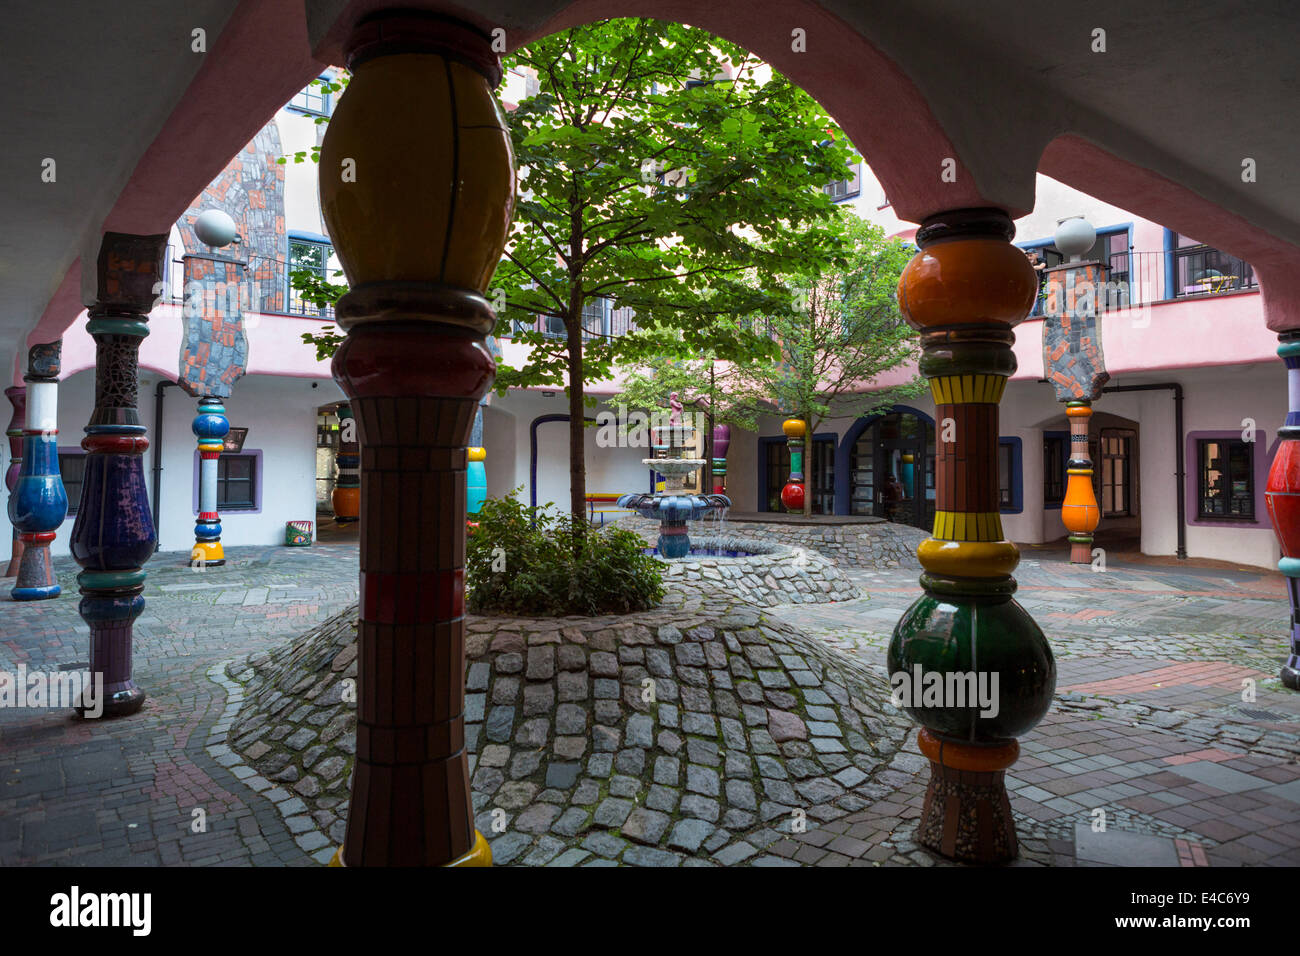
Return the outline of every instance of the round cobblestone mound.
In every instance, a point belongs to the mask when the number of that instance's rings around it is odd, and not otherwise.
[[[752,538],[724,535],[692,539],[692,547],[703,550],[742,551],[751,553],[737,557],[694,555],[666,562],[666,580],[678,579],[690,585],[711,585],[723,588],[743,602],[756,606],[823,603],[856,599],[865,595],[830,559],[815,551],[778,542],[763,542]]]
[[[877,523],[832,525],[820,524],[789,524],[773,522],[733,521],[725,521],[726,534],[817,552],[826,556],[842,568],[882,569],[887,568],[921,569],[915,553],[917,545],[928,536],[928,532],[911,526],[882,521]],[[615,525],[638,532],[652,543],[658,535],[657,523],[637,516],[629,516],[618,520]]]
[[[664,606],[641,615],[539,619],[467,616],[466,733],[477,827],[490,839],[497,864],[741,864],[792,830],[838,818],[883,798],[915,769],[919,756],[901,751],[912,724],[889,704],[889,688],[875,672],[719,590],[670,583]],[[355,673],[355,607],[283,647],[231,664],[228,674],[245,685],[245,702],[229,733],[230,746],[258,772],[294,791],[297,827],[318,827],[335,844],[342,840],[354,743],[355,707],[347,678]]]

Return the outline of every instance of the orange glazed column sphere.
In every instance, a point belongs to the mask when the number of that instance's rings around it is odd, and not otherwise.
[[[1017,325],[1032,308],[1038,293],[1038,277],[1022,251],[1000,238],[977,237],[938,242],[917,253],[903,271],[898,287],[898,299],[901,311],[909,324],[918,329],[935,329],[954,326],[999,324],[1009,326]]]

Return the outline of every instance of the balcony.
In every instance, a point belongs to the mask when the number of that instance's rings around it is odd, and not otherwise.
[[[333,307],[327,306],[322,308],[304,300],[300,291],[290,287],[289,276],[292,268],[303,268],[297,264],[290,266],[284,259],[254,255],[247,260],[243,288],[238,291],[238,305],[243,312],[287,315],[330,320],[334,315]],[[185,299],[183,272],[185,251],[168,244],[163,278],[165,293],[160,301],[183,306]],[[229,301],[235,301],[232,292]]]
[[[1098,308],[1103,311],[1113,311],[1190,298],[1200,298],[1256,290],[1258,286],[1253,269],[1249,263],[1206,245],[1193,245],[1166,252],[1121,252],[1110,255],[1103,271],[1104,288],[1098,294]],[[1040,279],[1040,294],[1030,318],[1045,315],[1046,283]]]

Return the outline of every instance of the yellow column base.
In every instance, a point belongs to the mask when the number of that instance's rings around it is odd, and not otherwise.
[[[191,564],[197,564],[201,562],[206,565],[217,563],[224,563],[225,558],[224,551],[220,542],[196,542],[191,551]]]
[[[487,841],[479,831],[475,830],[475,841],[470,850],[460,857],[443,865],[445,867],[492,867],[492,855],[490,847]],[[328,866],[333,867],[345,867],[342,856],[344,846],[340,846],[332,857]]]

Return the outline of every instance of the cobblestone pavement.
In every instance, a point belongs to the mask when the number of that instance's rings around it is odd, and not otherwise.
[[[884,649],[894,622],[919,591],[914,570],[844,568],[870,597],[841,603],[750,609],[713,594],[684,595],[637,624],[595,618],[581,623],[470,620],[467,679],[478,825],[491,837],[498,862],[528,865],[944,865],[912,840],[927,776],[911,724],[882,697]],[[230,548],[230,566],[198,573],[183,566],[184,555],[160,555],[151,563],[145,614],[137,625],[136,680],[151,696],[139,716],[118,721],[80,722],[63,710],[0,710],[0,863],[308,865],[326,860],[341,832],[352,733],[339,691],[350,670],[350,627],[319,628],[317,641],[290,641],[356,602],[356,544],[320,543],[309,549]],[[1287,609],[1280,579],[1264,573],[1114,566],[1103,574],[1069,567],[1044,552],[1021,563],[1019,597],[1051,637],[1060,669],[1057,706],[1022,742],[1023,754],[1009,777],[1025,863],[1223,865],[1300,862],[1300,702],[1273,677],[1285,642]],[[61,560],[56,566],[67,593],[55,601],[0,605],[0,670],[85,666],[87,637],[76,611],[75,566]],[[258,739],[250,722],[273,706],[278,720]],[[657,702],[645,708],[638,694],[646,677],[656,679]],[[807,812],[807,832],[790,832],[795,809]],[[1257,699],[1242,701],[1244,679],[1256,681]],[[290,751],[275,771],[264,761]]]
[[[1282,687],[1276,676],[1285,649],[1289,615],[1281,576],[1258,571],[1112,564],[1105,572],[1069,565],[1061,554],[1029,549],[1017,572],[1018,599],[1046,631],[1058,662],[1058,699],[1051,713],[1022,742],[1022,757],[1006,777],[1022,833],[1046,838],[1054,865],[1189,865],[1300,864],[1300,696]],[[885,656],[894,623],[919,593],[913,571],[851,569],[847,573],[869,593],[866,599],[828,606],[773,609],[772,614],[885,673]],[[886,843],[911,830],[893,812],[901,803],[912,817],[926,785],[921,773],[885,804],[828,824],[817,833],[790,836],[772,847],[772,852],[799,862],[840,864],[889,858]],[[1093,824],[1102,819],[1107,830],[1093,833]],[[851,837],[851,842],[835,842],[828,834]]]
[[[206,675],[213,663],[278,644],[357,600],[357,553],[355,544],[317,544],[309,548],[229,548],[227,566],[197,571],[187,567],[188,553],[160,553],[147,565],[146,608],[135,627],[134,680],[149,696],[139,715],[115,721],[80,721],[67,709],[0,709],[0,865],[55,863],[86,865],[226,865],[311,863],[271,801],[239,782],[248,773],[235,759],[206,750],[210,734],[225,735],[227,692]],[[0,601],[0,671],[13,673],[21,663],[29,672],[84,668],[88,659],[88,633],[77,612],[76,566],[67,558],[54,562],[64,593],[50,601],[20,603]]]

